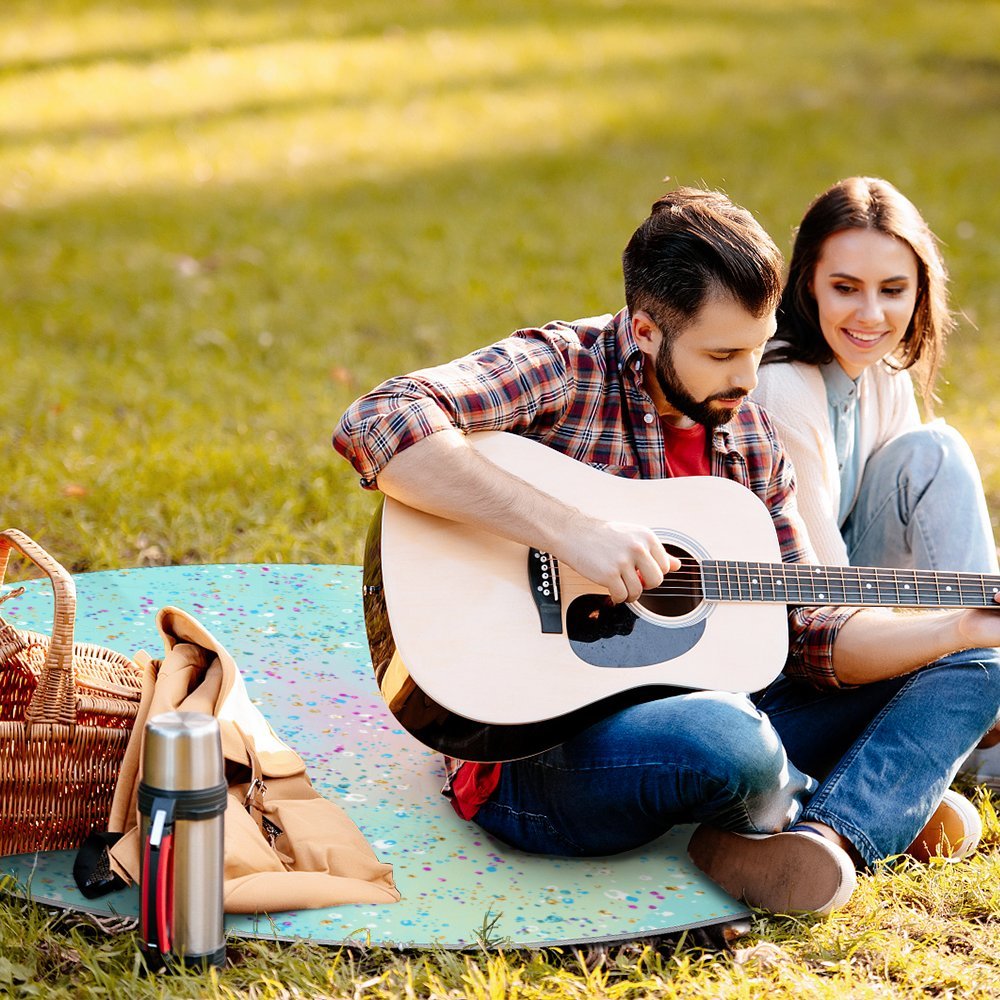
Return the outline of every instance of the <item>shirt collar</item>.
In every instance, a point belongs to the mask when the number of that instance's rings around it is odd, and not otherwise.
[[[732,443],[732,436],[729,423],[714,428],[712,435],[712,445],[713,451],[726,454],[736,450]]]
[[[846,374],[836,359],[834,359],[819,366],[825,385],[829,405],[835,406],[852,400],[857,396],[858,382]]]
[[[631,320],[628,309],[624,308],[613,317],[613,323],[616,328],[620,368],[622,372],[629,371],[637,382],[641,382],[644,354],[639,348],[632,333]]]

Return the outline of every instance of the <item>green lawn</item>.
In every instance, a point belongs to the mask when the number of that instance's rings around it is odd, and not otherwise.
[[[920,0],[913,2],[730,0],[513,0],[493,4],[468,0],[284,0],[135,0],[131,3],[5,0],[0,18],[0,329],[6,364],[0,414],[4,438],[0,520],[28,531],[73,570],[189,562],[357,562],[372,501],[328,444],[331,429],[348,401],[386,375],[451,358],[522,325],[615,310],[621,305],[619,251],[665,183],[719,186],[755,212],[785,248],[806,202],[838,177],[860,172],[888,176],[919,205],[944,243],[962,321],[951,346],[940,411],[967,435],[980,460],[993,512],[1000,512],[1000,424],[993,414],[1000,378],[994,339],[1000,329],[1000,204],[994,194],[1000,170],[1000,1]],[[845,915],[829,922],[758,920],[750,940],[775,944],[771,957],[617,952],[590,974],[571,957],[373,957],[245,945],[217,988],[222,996],[346,995],[375,996],[755,996],[765,982],[775,997],[1000,994],[997,830],[974,864],[870,879]],[[11,903],[5,914],[0,992],[54,996],[161,995],[133,978],[130,942],[77,942]]]

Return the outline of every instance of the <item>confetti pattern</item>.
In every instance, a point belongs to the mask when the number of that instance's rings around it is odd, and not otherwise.
[[[457,816],[441,794],[441,760],[402,730],[385,708],[373,679],[364,631],[358,566],[251,564],[130,569],[77,575],[77,640],[105,645],[130,655],[143,648],[156,658],[163,652],[154,617],[161,606],[174,604],[199,618],[234,655],[251,695],[278,734],[303,756],[317,791],[344,807],[383,861],[391,863],[403,900],[392,905],[361,905],[225,919],[229,934],[276,939],[306,938],[328,943],[355,942],[381,946],[464,948],[483,942],[533,946],[631,940],[740,919],[749,913],[691,866],[685,850],[691,827],[679,828],[641,850],[598,860],[538,857],[513,850]],[[0,873],[13,874],[22,890],[38,901],[88,912],[134,916],[138,913],[137,889],[87,901],[72,883],[72,851],[0,858]],[[30,581],[26,594],[3,605],[3,616],[17,626],[47,633],[52,626],[52,594],[48,580]]]

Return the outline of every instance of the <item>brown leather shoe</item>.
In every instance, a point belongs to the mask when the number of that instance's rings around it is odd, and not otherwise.
[[[731,895],[754,906],[778,913],[808,912],[826,914],[848,903],[857,883],[855,867],[846,851],[821,836],[797,831],[766,835],[742,835],[702,825],[694,831],[687,851],[697,867]]]
[[[978,812],[972,803],[950,788],[945,793],[939,805],[906,853],[920,861],[927,862],[932,856],[950,861],[957,861],[967,857],[976,850],[982,835],[982,823]]]

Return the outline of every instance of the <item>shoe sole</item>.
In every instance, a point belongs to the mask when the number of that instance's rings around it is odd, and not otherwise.
[[[826,914],[846,904],[857,885],[856,871],[847,853],[820,836],[804,833],[784,833],[762,836],[746,836],[701,825],[692,836],[688,851],[696,866],[733,897],[774,913],[807,913]]]

